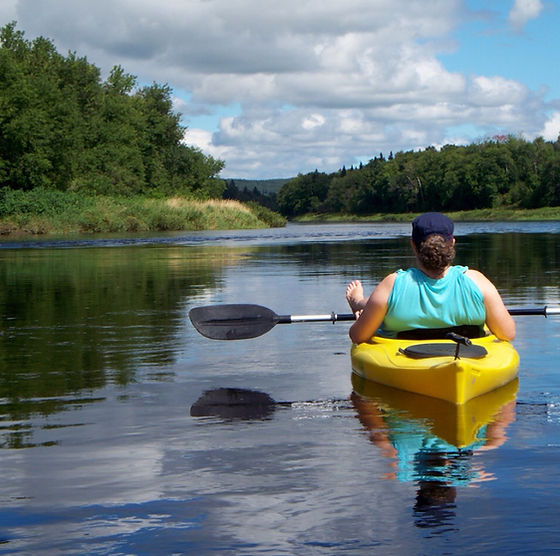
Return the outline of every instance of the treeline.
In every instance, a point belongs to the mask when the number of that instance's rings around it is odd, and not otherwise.
[[[29,42],[13,22],[0,29],[0,188],[27,190],[41,188],[109,195],[192,196],[199,198],[220,197],[225,184],[217,176],[223,166],[223,162],[204,155],[198,150],[181,143],[185,130],[180,124],[180,115],[172,112],[171,89],[166,85],[155,84],[138,88],[135,76],[126,73],[119,65],[114,67],[105,81],[101,80],[99,69],[74,53],[62,57],[49,39],[41,37]]]
[[[431,210],[452,211],[499,207],[538,208],[548,206],[560,206],[560,137],[554,143],[538,138],[531,142],[512,136],[497,136],[491,140],[465,146],[446,145],[440,151],[432,147],[416,152],[400,152],[387,158],[381,154],[358,168],[342,169],[329,175],[318,171],[296,177],[284,185],[277,195],[277,202],[281,213],[288,217],[311,213],[328,213],[351,214],[418,212]]]
[[[245,203],[252,202],[256,203],[273,211],[278,211],[278,206],[275,193],[267,193],[262,191],[255,185],[252,189],[246,186],[239,188],[235,180],[231,179],[225,181],[225,187],[222,194],[222,199],[236,200]],[[241,180],[240,186],[243,182]]]

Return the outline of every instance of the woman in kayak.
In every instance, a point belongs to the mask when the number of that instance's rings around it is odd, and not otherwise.
[[[464,266],[452,265],[455,254],[454,226],[452,221],[443,214],[431,212],[416,217],[412,223],[412,247],[416,256],[417,266],[390,274],[380,282],[369,297],[365,298],[361,282],[357,280],[350,282],[346,289],[346,298],[357,319],[350,329],[350,337],[354,343],[366,342],[377,333],[387,336],[395,337],[407,331],[422,329],[444,329],[467,325],[482,328],[485,324],[495,336],[503,340],[513,340],[515,336],[515,324],[495,286],[481,273]]]

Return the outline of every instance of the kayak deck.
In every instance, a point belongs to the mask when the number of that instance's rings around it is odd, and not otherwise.
[[[472,340],[472,345],[481,346],[488,352],[485,356],[476,358],[462,356],[460,348],[458,360],[453,356],[436,356],[417,359],[406,356],[402,351],[411,346],[435,344],[445,344],[456,345],[450,340],[404,340],[387,338],[376,336],[369,342],[351,346],[352,369],[357,375],[380,384],[445,400],[457,404],[463,404],[471,399],[491,391],[509,382],[518,375],[519,355],[509,342],[498,340],[493,334]]]

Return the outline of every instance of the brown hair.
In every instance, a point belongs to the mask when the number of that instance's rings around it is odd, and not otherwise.
[[[451,264],[455,256],[455,250],[453,241],[446,241],[441,235],[433,234],[423,241],[417,249],[418,259],[427,270],[438,272],[442,271]]]

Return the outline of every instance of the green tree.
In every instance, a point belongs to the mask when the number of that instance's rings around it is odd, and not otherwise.
[[[0,187],[29,190],[37,187],[80,190],[99,194],[122,195],[145,193],[161,195],[190,193],[199,196],[220,197],[224,182],[216,178],[223,167],[223,163],[183,144],[184,130],[180,124],[180,115],[172,112],[171,90],[168,85],[154,85],[136,91],[136,78],[119,66],[114,67],[106,81],[101,83],[99,69],[72,53],[65,57],[58,54],[52,42],[42,37],[30,42],[11,23],[0,29]]]
[[[284,184],[278,193],[277,198],[279,208],[284,215],[289,217],[316,211],[327,196],[330,179],[327,174],[316,171],[305,175],[300,174],[295,178]]]

